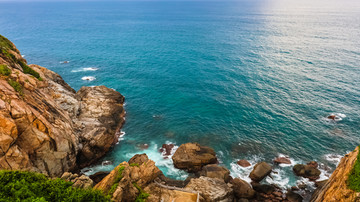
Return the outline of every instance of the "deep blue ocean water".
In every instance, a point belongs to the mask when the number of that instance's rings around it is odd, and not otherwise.
[[[77,91],[81,86],[105,85],[122,93],[126,98],[126,123],[122,130],[125,134],[120,141],[104,159],[114,163],[109,166],[94,166],[91,171],[108,170],[137,153],[147,152],[169,177],[184,178],[186,174],[173,168],[170,159],[164,159],[158,151],[162,144],[171,142],[177,145],[188,142],[197,142],[214,148],[222,164],[230,169],[233,176],[245,177],[249,171],[234,164],[238,159],[247,159],[254,163],[261,160],[270,161],[280,155],[288,155],[294,163],[315,160],[321,162],[324,170],[328,167],[330,172],[336,165],[337,156],[352,150],[359,144],[360,134],[360,2],[356,0],[328,1],[243,0],[239,1],[152,1],[98,2],[0,2],[0,33],[15,43],[29,63],[42,65],[58,73]],[[290,167],[275,167],[279,174],[272,176],[279,185],[293,184],[300,179],[292,175]],[[341,121],[330,121],[325,118],[333,112],[343,117]],[[94,81],[82,80],[85,76],[95,77]],[[140,144],[148,144],[149,148],[145,150],[140,149]],[[60,61],[71,61],[61,65]]]

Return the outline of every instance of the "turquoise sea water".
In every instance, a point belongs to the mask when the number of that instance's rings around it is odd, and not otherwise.
[[[0,2],[0,33],[13,41],[25,56],[29,63],[39,64],[57,72],[77,91],[81,86],[104,85],[116,89],[126,97],[126,123],[122,130],[125,134],[120,141],[104,159],[114,163],[109,166],[94,166],[93,171],[110,170],[117,164],[137,153],[147,152],[168,176],[182,179],[186,174],[173,168],[170,159],[164,159],[158,151],[162,144],[171,142],[177,145],[188,142],[197,142],[214,148],[222,164],[230,169],[233,176],[245,177],[249,171],[238,167],[234,162],[240,159],[248,159],[253,163],[260,160],[270,161],[280,155],[288,155],[294,163],[316,160],[323,164],[323,170],[333,169],[337,163],[335,154],[343,155],[359,144],[360,134],[360,2],[355,0],[337,1],[293,1],[275,0],[261,1],[246,0],[242,1],[158,1],[92,2],[38,2],[34,3]],[[292,175],[290,167],[275,167],[279,174],[272,176],[278,185],[293,184],[300,179]],[[344,118],[340,121],[329,121],[325,118],[333,112]],[[149,149],[141,150],[139,144],[149,144]],[[95,77],[93,81],[81,80],[85,76]],[[67,65],[60,61],[70,61]]]

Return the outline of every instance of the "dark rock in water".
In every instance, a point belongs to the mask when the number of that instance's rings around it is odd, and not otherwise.
[[[311,161],[307,163],[307,165],[313,167],[314,168],[318,168],[318,163],[315,161]]]
[[[146,144],[138,144],[136,145],[139,149],[144,150],[148,149],[149,147],[149,145],[145,143]]]
[[[244,167],[248,167],[252,165],[246,160],[243,159],[238,161],[237,162],[238,165]]]
[[[314,166],[298,164],[293,167],[293,169],[294,173],[298,176],[301,176],[309,179],[313,181],[317,179],[319,179],[319,177],[321,173],[321,171],[316,168],[312,167]]]
[[[251,184],[254,190],[260,193],[269,194],[270,194],[275,191],[275,187],[272,185],[265,184],[261,184],[256,182],[252,182]]]
[[[145,153],[143,154],[137,154],[132,157],[128,162],[130,164],[136,164],[140,165],[149,160],[147,155]]]
[[[296,191],[300,189],[299,188],[295,186],[292,186],[291,189],[292,191]]]
[[[196,172],[200,171],[202,167],[208,164],[213,164],[217,162],[216,154],[214,150],[212,148],[203,146],[197,143],[185,143],[187,144],[182,144],[176,151],[172,157],[173,162],[175,167],[179,169],[183,169],[188,171],[189,172]]]
[[[95,185],[96,184],[98,183],[110,173],[110,172],[109,172],[102,171],[98,172],[94,174],[89,176],[91,180],[92,179]]]
[[[270,165],[268,163],[264,162],[260,162],[255,165],[254,168],[250,174],[250,176],[249,176],[252,180],[256,182],[260,182],[263,179],[268,175],[271,173],[272,169]]]
[[[331,115],[326,118],[333,120],[334,120],[336,119],[336,115],[333,114]]]
[[[250,199],[254,197],[255,196],[255,192],[253,188],[245,181],[238,178],[236,178],[230,181],[233,186],[234,193],[237,198],[245,198]]]
[[[289,159],[285,157],[277,157],[274,161],[274,163],[279,164],[291,164],[291,163],[290,159]]]
[[[210,164],[205,166],[204,166],[200,172],[199,173],[200,176],[203,176],[212,178],[216,178],[224,180],[227,184],[229,182],[231,178],[230,175],[230,171],[224,167],[219,166],[215,164]]]
[[[176,145],[172,144],[163,144],[159,151],[162,153],[165,151],[165,156],[167,156],[171,155],[171,151],[174,147]]]
[[[291,202],[301,202],[303,201],[303,197],[300,195],[292,191],[288,191],[286,195],[286,199]]]

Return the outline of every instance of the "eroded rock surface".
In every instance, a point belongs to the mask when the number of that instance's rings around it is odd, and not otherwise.
[[[5,70],[0,76],[0,169],[25,170],[37,171],[52,176],[61,176],[64,172],[76,169],[80,166],[84,166],[97,160],[117,141],[117,134],[124,121],[124,111],[122,105],[124,101],[124,97],[116,91],[103,86],[93,87],[83,87],[77,93],[57,74],[43,67],[36,65],[27,65],[25,59],[21,57],[20,53],[12,43],[0,36],[1,41],[8,45],[0,47],[0,69]]]
[[[187,144],[182,144],[176,151],[172,157],[173,162],[175,167],[181,169],[187,170],[189,172],[195,172],[200,171],[202,167],[208,164],[213,164],[217,162],[216,154],[214,150],[209,147],[199,145],[201,144],[195,143],[185,143]]]

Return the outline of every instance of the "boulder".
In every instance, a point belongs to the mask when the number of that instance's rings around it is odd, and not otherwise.
[[[205,166],[204,166],[200,172],[199,173],[200,176],[203,176],[213,178],[217,178],[223,180],[227,183],[229,182],[231,178],[230,175],[230,171],[224,167],[219,166],[215,164],[210,164]]]
[[[307,165],[314,168],[318,168],[318,163],[315,161],[311,161],[307,163]]]
[[[255,165],[254,168],[250,174],[250,176],[249,176],[252,180],[256,182],[260,182],[263,179],[268,175],[271,173],[272,169],[270,165],[268,163],[264,162],[260,162]]]
[[[95,184],[99,183],[102,179],[106,177],[110,172],[103,171],[99,171],[101,172],[98,172],[94,174],[89,176],[90,178],[91,179],[92,179]]]
[[[168,189],[164,187],[158,185],[158,184],[153,183],[143,189],[146,193],[151,193],[149,197],[148,197],[146,201],[149,202],[157,202],[161,201],[168,202],[166,201],[173,202],[197,202],[198,196],[198,194],[194,192],[190,191],[180,190],[176,190]]]
[[[286,199],[290,202],[301,202],[303,201],[303,197],[300,195],[292,191],[288,191],[286,195]]]
[[[81,175],[75,174],[69,172],[65,172],[61,177],[61,179],[71,182],[73,182],[73,184],[72,186],[76,188],[80,188],[87,189],[93,187],[93,182],[89,177],[85,175]]]
[[[315,168],[311,165],[306,165],[298,164],[293,167],[293,169],[294,173],[298,176],[301,176],[309,179],[313,181],[314,181],[320,177],[321,171],[316,168]]]
[[[163,144],[159,151],[165,155],[163,156],[167,156],[171,155],[171,152],[175,145],[173,144]]]
[[[173,162],[175,167],[179,169],[183,169],[188,171],[189,172],[196,172],[200,171],[202,167],[208,164],[213,164],[217,162],[216,154],[214,150],[209,147],[201,146],[200,144],[196,143],[185,143],[187,144],[182,144],[176,151],[172,157]]]
[[[137,154],[132,157],[128,162],[130,164],[136,164],[140,165],[149,160],[147,155],[145,153],[143,154]]]
[[[252,182],[251,184],[254,190],[260,193],[269,194],[270,194],[275,191],[275,187],[271,185],[265,184],[261,184],[256,182]]]
[[[248,162],[249,161],[242,159],[244,160],[241,160],[237,161],[237,163],[238,165],[244,167],[248,167],[252,165]]]
[[[253,188],[245,181],[238,178],[236,178],[232,180],[231,183],[233,186],[234,193],[237,198],[245,198],[250,199],[254,197],[255,196],[255,192]]]
[[[289,158],[283,157],[276,157],[278,158],[274,159],[274,163],[279,164],[291,164],[291,162]]]
[[[233,189],[228,186],[224,181],[216,178],[210,178],[201,176],[200,178],[195,178],[191,179],[189,183],[186,185],[185,189],[191,191],[199,192],[200,194],[204,199],[204,201],[211,201],[228,202],[232,202],[234,198],[233,191]]]

